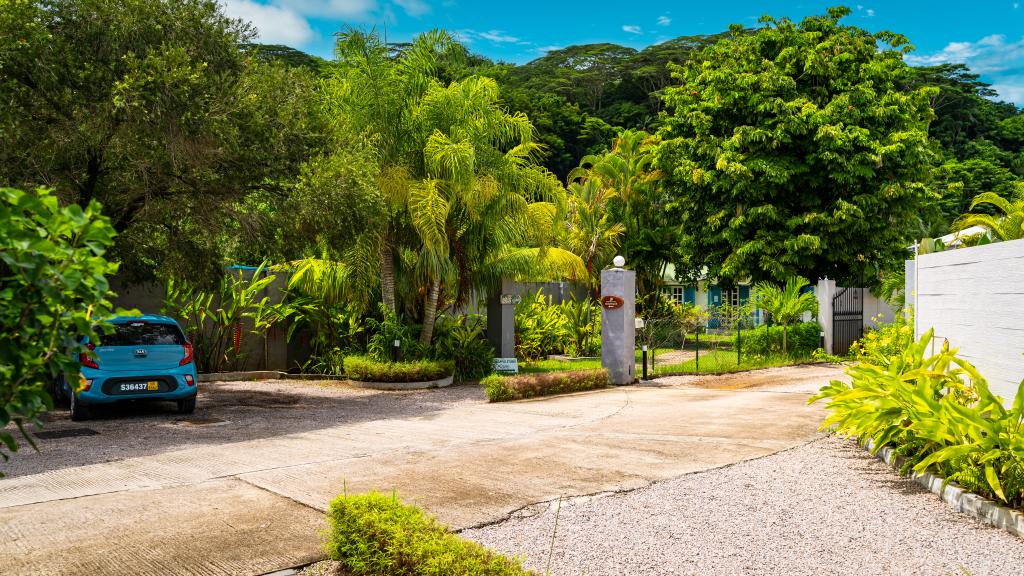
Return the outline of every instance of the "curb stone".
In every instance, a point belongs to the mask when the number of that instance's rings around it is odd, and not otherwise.
[[[354,385],[360,387],[381,390],[411,390],[446,387],[452,385],[454,376],[453,375],[441,379],[428,381],[410,382],[378,382],[350,380]]]
[[[962,487],[953,482],[946,483],[943,478],[929,472],[919,473],[911,470],[908,478],[935,494],[956,511],[973,517],[991,526],[1005,530],[1018,537],[1024,538],[1024,514],[1003,506],[992,500],[967,491]],[[883,446],[875,456],[898,471],[907,462],[904,457],[896,454],[891,446]],[[869,441],[866,447],[869,452],[873,449],[873,441]]]

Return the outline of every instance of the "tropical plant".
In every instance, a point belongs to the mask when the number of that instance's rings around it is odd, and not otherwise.
[[[893,322],[881,325],[875,329],[869,330],[859,339],[851,345],[849,353],[851,357],[855,359],[885,366],[902,352],[910,347],[914,340],[913,330],[914,322],[912,315],[909,310],[895,315]]]
[[[765,281],[760,282],[755,285],[753,299],[757,306],[769,313],[773,321],[783,326],[782,353],[788,353],[787,343],[788,327],[799,319],[806,312],[817,312],[818,304],[814,293],[803,291],[808,284],[805,279],[793,276],[787,279],[785,285],[781,287],[773,283]]]
[[[977,213],[964,214],[954,222],[953,229],[959,231],[974,226],[980,226],[988,230],[995,239],[1002,241],[1015,240],[1024,238],[1024,183],[1018,183],[1018,193],[1011,201],[992,192],[987,192],[977,195],[972,202],[969,209],[974,210],[979,206],[985,204],[991,205],[1001,212],[1003,216],[995,216],[987,214]]]
[[[493,369],[494,349],[483,336],[485,322],[480,315],[468,315],[457,317],[443,315],[439,319],[436,333],[431,352],[433,358],[439,360],[448,360],[454,363],[455,371],[455,380],[459,382],[478,380],[490,374]]]
[[[945,342],[937,354],[927,356],[935,331],[929,330],[917,341],[889,355],[872,355],[850,368],[851,384],[834,381],[809,401],[827,399],[829,414],[822,427],[832,428],[839,434],[856,437],[863,443],[872,442],[874,452],[889,444],[907,458],[907,466],[920,472],[933,467],[947,482],[954,481],[971,491],[992,496],[1017,507],[1024,505],[1024,381],[1019,388],[1012,406],[1007,410],[1001,398],[992,394],[984,377]]]
[[[572,299],[562,303],[559,308],[564,320],[563,328],[568,339],[565,351],[571,356],[580,357],[596,355],[600,349],[601,321],[601,309],[590,297],[579,300],[573,295]]]
[[[571,251],[582,259],[586,267],[588,279],[592,289],[596,289],[599,283],[599,278],[595,271],[600,271],[610,263],[620,245],[620,238],[626,226],[613,220],[607,209],[608,200],[614,195],[614,190],[603,186],[592,170],[578,168],[570,173],[568,187],[569,212],[567,220],[566,244]]]
[[[534,129],[525,115],[508,113],[499,105],[497,84],[493,79],[473,76],[444,85],[435,78],[437,60],[455,46],[447,33],[424,33],[395,59],[377,34],[349,31],[340,36],[338,46],[339,63],[328,80],[325,98],[345,131],[363,134],[379,161],[377,184],[383,195],[388,222],[357,241],[361,256],[378,252],[382,299],[386,307],[397,313],[396,286],[407,282],[406,296],[414,317],[422,318],[421,345],[430,346],[438,312],[448,304],[464,304],[475,293],[487,293],[505,279],[584,278],[583,263],[572,253],[554,246],[555,225],[565,214],[565,192],[552,175],[535,165],[541,148],[534,138]],[[365,266],[346,266],[341,273],[318,272],[309,278],[345,281]]]
[[[181,279],[168,278],[162,312],[180,320],[193,347],[198,368],[205,372],[220,372],[230,369],[237,369],[242,365],[246,354],[242,347],[243,320],[254,321],[254,328],[245,332],[265,338],[266,329],[281,322],[291,314],[286,304],[272,304],[263,291],[276,279],[275,275],[265,273],[267,268],[264,263],[248,273],[241,269],[227,273],[222,277],[215,290],[209,291]]]
[[[96,201],[89,202],[84,209],[76,205],[61,207],[56,196],[47,189],[25,192],[10,188],[0,188],[0,299],[0,323],[4,337],[0,339],[0,456],[7,462],[10,452],[18,451],[18,441],[6,427],[13,422],[25,442],[34,447],[33,441],[23,427],[29,422],[41,427],[38,416],[54,405],[46,390],[59,378],[65,378],[77,390],[79,379],[79,355],[93,353],[80,344],[82,337],[96,340],[97,324],[113,314],[107,276],[116,272],[118,266],[104,257],[115,236],[115,232]]]
[[[557,305],[550,304],[550,299],[540,291],[523,295],[521,302],[516,307],[514,321],[516,357],[523,360],[533,360],[540,359],[550,354],[564,352],[566,334],[565,319]]]
[[[371,334],[368,340],[367,349],[368,356],[379,361],[391,361],[393,357],[393,349],[396,341],[399,346],[399,353],[402,359],[414,359],[422,357],[423,349],[416,337],[412,326],[406,323],[404,319],[382,303],[378,305],[381,318],[366,318],[367,328]]]

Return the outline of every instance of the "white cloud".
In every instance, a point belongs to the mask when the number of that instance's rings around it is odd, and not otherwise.
[[[545,54],[549,52],[559,50],[563,48],[562,46],[550,45],[548,46],[537,47],[535,50],[540,53]]]
[[[905,57],[906,62],[913,65],[934,65],[942,63],[959,63],[968,65],[973,72],[981,74],[997,73],[1018,67],[1024,59],[1024,37],[1014,42],[1007,42],[1005,36],[998,34],[993,34],[982,38],[975,42],[951,42],[937,53],[920,55],[909,55]]]
[[[634,25],[623,25],[621,29],[625,32],[633,34],[642,34],[642,30],[640,26]]]
[[[663,15],[658,17],[657,22],[658,26],[667,26],[671,24],[672,20],[670,17]]]
[[[430,12],[431,8],[424,0],[394,0],[397,5],[401,6],[408,15],[414,17],[419,17]]]
[[[510,36],[499,30],[491,30],[489,31],[477,33],[478,37],[497,43],[515,43],[520,41],[519,37]]]
[[[1024,76],[1012,76],[999,79],[990,87],[998,93],[998,99],[1012,102],[1020,106],[1024,106]]]
[[[875,15],[875,11],[872,9],[868,8],[865,12],[868,18],[869,17],[874,17]]]
[[[292,46],[302,46],[314,37],[314,33],[308,22],[299,14],[289,8],[273,5],[263,4],[249,0],[230,0],[225,6],[225,12],[228,16],[245,20],[250,22],[257,28],[260,42],[274,44],[286,44]]]
[[[305,16],[350,19],[364,19],[372,15],[378,8],[377,0],[273,0],[276,5],[289,8]]]

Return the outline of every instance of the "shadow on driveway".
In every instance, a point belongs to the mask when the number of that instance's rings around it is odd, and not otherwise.
[[[407,392],[386,392],[357,388],[345,382],[279,380],[275,381],[202,383],[196,410],[192,415],[179,415],[173,402],[126,402],[95,408],[92,420],[72,423],[65,408],[43,416],[44,426],[36,440],[39,452],[27,447],[1,467],[9,477],[155,454],[196,445],[215,445],[305,432],[339,425],[384,419],[429,417],[436,412],[461,404],[486,403],[482,389],[476,384]]]

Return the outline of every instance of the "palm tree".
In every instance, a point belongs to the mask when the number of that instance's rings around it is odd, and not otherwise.
[[[1010,201],[992,192],[986,192],[976,196],[968,209],[973,210],[981,204],[988,204],[993,206],[1004,214],[1000,217],[977,213],[970,213],[960,216],[953,224],[952,228],[957,232],[973,226],[980,226],[989,230],[994,239],[1004,241],[1020,239],[1024,238],[1024,192],[1020,193]]]
[[[754,286],[754,300],[758,306],[768,312],[774,320],[783,326],[783,353],[788,353],[787,344],[788,326],[796,321],[806,312],[815,312],[818,308],[817,298],[810,292],[802,292],[803,288],[809,284],[805,279],[794,276],[788,279],[783,287],[763,280]]]
[[[471,295],[495,288],[503,277],[517,279],[582,278],[585,274],[579,257],[553,246],[557,222],[564,219],[566,208],[565,191],[553,176],[535,163],[541,150],[527,116],[507,113],[499,104],[497,83],[491,78],[471,77],[445,86],[431,76],[434,55],[449,45],[450,38],[436,33],[420,39],[393,61],[375,35],[353,32],[340,38],[338,52],[343,64],[329,98],[342,116],[338,124],[351,132],[354,126],[381,163],[377,181],[389,215],[387,227],[372,232],[345,251],[346,261],[306,260],[292,281],[314,294],[339,295],[358,293],[366,279],[362,268],[372,265],[369,255],[378,252],[382,302],[391,310],[397,309],[396,286],[408,285],[407,295],[422,318],[421,342],[429,346],[437,313],[447,303],[464,303]],[[386,86],[387,79],[396,80],[398,87]]]
[[[607,208],[608,201],[616,195],[613,189],[603,187],[599,179],[590,171],[577,169],[570,174],[568,187],[569,199],[569,216],[567,220],[566,242],[570,250],[582,259],[586,267],[592,287],[596,287],[597,281],[594,270],[600,270],[612,260],[620,244],[620,238],[626,226],[613,220]]]

